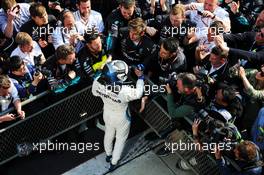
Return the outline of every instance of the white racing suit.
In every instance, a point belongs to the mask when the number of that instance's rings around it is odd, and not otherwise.
[[[141,79],[137,80],[136,88],[131,87],[127,85],[121,85],[121,89],[118,94],[112,91],[107,89],[105,85],[100,84],[97,79],[93,81],[92,92],[94,96],[99,96],[103,100],[104,106],[103,118],[105,123],[105,125],[104,148],[107,156],[113,155],[112,156],[111,164],[116,165],[120,158],[127,138],[129,133],[130,127],[130,122],[131,124],[128,108],[128,102],[141,98],[143,94],[144,85],[144,81]],[[116,137],[115,145],[113,150],[113,141]]]

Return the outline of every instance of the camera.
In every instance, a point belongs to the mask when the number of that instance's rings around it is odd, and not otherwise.
[[[34,62],[36,66],[37,67],[41,65],[41,60],[42,54],[41,54],[37,56],[34,56],[33,60],[34,58]]]
[[[36,76],[38,76],[41,72],[43,74],[44,78],[50,77],[52,74],[50,70],[45,69],[41,69],[37,68],[34,74]]]
[[[240,64],[238,64],[240,63],[236,64],[233,66],[229,68],[229,74],[230,78],[234,78],[239,76],[239,72]]]
[[[40,72],[41,74],[40,70],[35,70],[37,71],[33,74],[36,76],[39,76]]]
[[[197,9],[197,14],[203,16],[203,12],[198,10]]]
[[[168,75],[170,76],[166,77],[159,76],[159,82],[162,84],[168,84],[172,87],[174,87],[176,84],[176,82],[178,78],[177,74],[174,72],[170,74]]]

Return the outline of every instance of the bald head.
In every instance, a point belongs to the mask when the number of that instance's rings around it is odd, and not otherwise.
[[[204,3],[204,10],[205,10],[209,11],[213,13],[215,9],[216,9],[218,5],[216,4],[218,4],[218,0],[205,0]]]

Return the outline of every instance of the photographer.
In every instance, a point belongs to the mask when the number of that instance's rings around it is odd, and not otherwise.
[[[246,71],[243,67],[239,67],[238,75],[242,80],[244,87],[244,91],[246,99],[245,103],[246,109],[245,107],[245,112],[243,120],[241,121],[243,129],[247,129],[248,135],[252,134],[250,132],[254,122],[256,119],[259,111],[262,106],[263,108],[264,96],[264,71],[264,67],[262,64],[260,71],[256,69],[246,69]]]
[[[214,92],[218,83],[225,81],[229,82],[229,70],[230,66],[228,61],[227,60],[228,55],[219,48],[218,47],[214,47],[211,51],[209,58],[209,60],[203,60],[201,64],[199,65],[194,67],[193,70],[194,74],[204,79],[204,80],[208,86],[209,93],[209,97],[212,98],[215,92]]]
[[[261,68],[259,72],[257,69],[249,69],[245,70],[243,67],[239,67],[239,77],[242,79],[245,91],[248,96],[253,100],[259,100],[263,101],[264,99],[264,65],[261,65]]]
[[[240,33],[248,31],[250,31],[255,22],[256,19],[260,12],[263,8],[263,0],[250,0],[252,1],[246,0],[225,0],[219,5],[222,7],[228,12],[230,17],[231,23],[231,29],[232,33]]]
[[[227,162],[221,154],[221,152],[217,149],[215,153],[215,157],[217,161],[217,164],[220,170],[220,174],[223,175],[261,175],[262,173],[262,166],[260,165],[262,161],[261,160],[262,155],[261,154],[258,147],[252,142],[250,141],[244,141],[238,144],[237,144],[233,150],[233,155],[232,160],[234,160],[238,167],[234,168],[227,164],[231,162]]]
[[[77,0],[76,3],[76,5],[78,9],[77,11],[73,13],[76,21],[80,21],[83,26],[83,28],[87,29],[88,28],[96,27],[100,33],[103,33],[104,29],[104,25],[101,13],[100,13],[96,11],[91,9],[91,0]]]
[[[179,100],[175,104],[173,95],[172,90],[169,84],[166,85],[167,95],[167,107],[169,115],[174,122],[177,126],[181,127],[177,122],[181,122],[184,117],[191,117],[191,120],[193,120],[194,116],[193,114],[197,111],[204,107],[205,103],[205,100],[202,93],[202,89],[203,88],[195,86],[197,85],[197,79],[194,74],[188,73],[181,73],[177,76],[176,85],[177,89],[179,94],[180,94]],[[158,150],[157,154],[161,156],[165,156],[169,154],[169,150],[167,150],[163,147],[159,150]],[[150,139],[155,138],[151,135],[148,135],[146,139]]]
[[[240,98],[241,96],[234,88],[226,84],[222,83],[218,83],[215,90],[216,90],[215,97],[205,109],[208,111],[216,111],[222,114],[222,117],[225,118],[225,122],[233,121],[237,118],[239,118],[242,116],[243,112],[242,99]]]
[[[194,74],[188,73],[182,73],[177,76],[176,86],[178,91],[181,95],[180,101],[178,101],[175,105],[174,100],[171,88],[168,84],[166,85],[167,95],[167,106],[169,114],[170,115],[172,119],[178,119],[183,118],[187,116],[189,116],[194,112],[200,109],[205,103],[201,88],[197,86],[197,79]]]
[[[37,75],[33,66],[24,62],[21,57],[17,56],[12,56],[9,60],[9,66],[10,72],[9,76],[18,91],[18,92],[20,99],[24,100],[29,98],[31,94],[32,95],[36,95],[39,91],[40,93],[40,81],[42,81],[44,77],[43,76],[41,72],[40,71]]]
[[[16,1],[14,0],[2,0],[2,4],[1,5],[2,9],[0,9],[0,29],[4,34],[7,38],[11,38],[11,37],[16,35],[20,30],[21,26],[30,19],[29,6],[27,3],[16,3]]]
[[[57,21],[55,17],[52,15],[48,15],[45,7],[39,3],[35,3],[31,5],[29,9],[31,17],[31,20],[30,20],[21,26],[21,32],[25,32],[29,34],[32,38],[32,39],[38,43],[45,57],[49,57],[53,54],[55,50],[53,46],[52,41],[51,35],[54,30]]]
[[[37,65],[42,65],[46,60],[46,59],[41,50],[41,49],[36,41],[33,41],[31,37],[28,33],[23,32],[19,32],[16,37],[15,40],[18,45],[18,46],[11,54],[11,56],[19,55],[25,62],[30,64],[34,66]],[[36,61],[35,57],[39,57],[38,61],[37,59]]]
[[[205,0],[204,3],[192,3],[185,5],[186,12],[186,16],[189,16],[191,21],[195,23],[196,23],[198,31],[197,30],[196,35],[198,38],[205,33],[207,33],[207,29],[211,24],[214,21],[220,21],[223,23],[225,32],[229,32],[231,27],[230,26],[230,20],[228,12],[227,12],[222,8],[218,6],[218,0]]]
[[[80,21],[75,21],[73,13],[69,10],[65,9],[65,10],[61,12],[57,27],[56,28],[52,35],[52,42],[55,49],[64,44],[68,44],[71,45],[76,48],[76,52],[78,52],[83,46],[83,42],[82,44],[83,38],[83,34],[84,36],[85,29],[81,23]]]
[[[198,37],[199,41],[198,47],[196,47],[195,54],[195,58],[197,63],[201,62],[209,56],[212,50],[215,46],[214,39],[214,37],[218,35],[222,36],[223,32],[223,27],[224,29],[223,23],[220,21],[214,21],[210,26],[208,29],[208,31],[207,35],[204,35],[199,38]]]
[[[80,77],[79,78],[80,74],[81,67],[78,60],[75,56],[75,50],[73,46],[69,45],[60,45],[56,50],[55,55],[54,55],[47,60],[43,66],[43,69],[49,70],[50,72],[50,76],[48,77],[47,78],[52,91],[56,93],[60,93],[65,91],[68,87],[73,85],[79,83]]]

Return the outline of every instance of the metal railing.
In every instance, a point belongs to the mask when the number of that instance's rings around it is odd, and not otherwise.
[[[103,105],[100,98],[94,97],[91,92],[91,86],[90,86],[59,101],[27,117],[23,120],[18,121],[0,130],[0,165],[5,163],[17,157],[18,158],[17,145],[23,143],[36,143],[47,140],[51,139],[67,131],[92,118],[101,114]]]
[[[173,122],[171,117],[169,115],[165,109],[163,109],[161,104],[159,103],[167,102],[164,94],[158,94],[156,98],[153,99],[147,104],[146,105],[144,113],[141,116],[145,122],[149,125],[152,130],[160,137],[164,136],[164,132],[169,131],[171,130],[171,126]],[[208,152],[203,152],[192,150],[187,150],[189,149],[185,150],[178,150],[173,153],[177,155],[177,156],[187,164],[191,171],[198,175],[215,175],[219,174],[219,170],[215,161]],[[192,143],[193,141],[189,134],[185,131],[184,137],[181,138],[181,142],[184,143]],[[187,116],[183,118],[189,123],[191,128],[192,122],[191,118]],[[189,163],[191,159],[195,159],[198,163],[195,165]],[[150,81],[152,80],[147,79],[148,84],[152,85],[154,84]],[[174,142],[180,141],[178,140],[174,140]]]
[[[33,96],[30,98],[26,100],[21,102],[21,105],[24,106],[28,104],[33,102],[34,101],[43,97],[49,94],[51,92],[49,91],[45,91],[41,93],[40,94]],[[15,109],[16,108],[13,107],[9,108],[6,110],[0,113],[0,116],[5,115],[5,114],[13,112]]]

